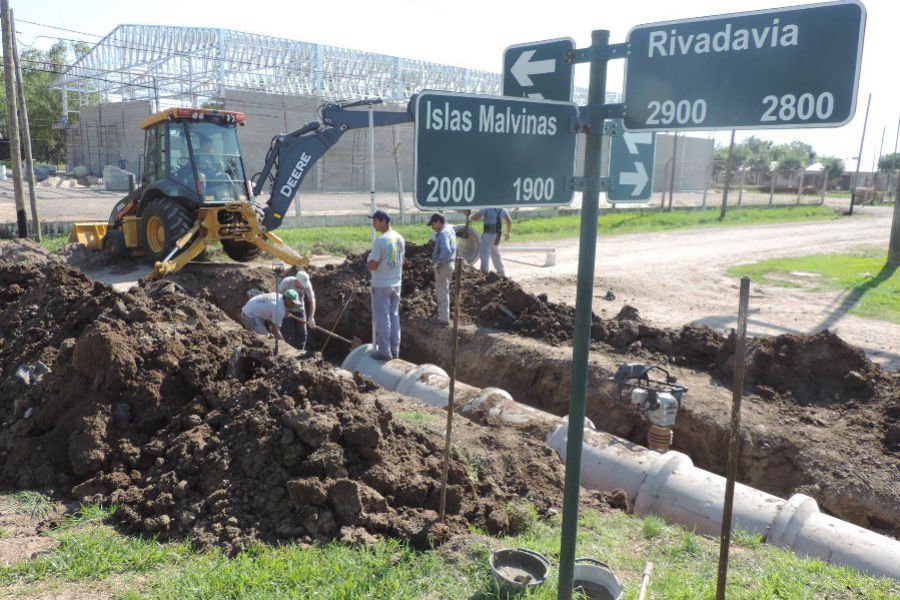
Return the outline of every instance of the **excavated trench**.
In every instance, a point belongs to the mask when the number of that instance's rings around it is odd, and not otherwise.
[[[895,435],[900,417],[899,378],[869,363],[861,353],[827,332],[813,336],[783,336],[752,345],[747,365],[748,389],[743,408],[739,481],[782,497],[801,492],[815,498],[823,510],[852,523],[900,537],[899,439]],[[678,418],[673,448],[689,455],[699,467],[722,474],[726,460],[731,396],[727,374],[733,365],[729,351],[734,342],[707,330],[687,327],[679,332],[659,330],[642,323],[634,310],[616,322],[594,322],[586,414],[599,429],[643,444],[647,426],[627,410],[616,386],[608,379],[620,363],[628,361],[663,362],[689,390]],[[562,416],[568,413],[571,355],[566,332],[572,310],[526,294],[512,282],[468,270],[464,278],[463,325],[460,329],[458,377],[471,385],[503,387],[519,402]],[[335,330],[342,335],[370,341],[369,292],[359,256],[341,265],[311,270],[319,304],[317,322],[330,327],[341,318]],[[434,308],[427,271],[414,248],[406,273],[416,281],[404,281],[402,356],[413,362],[449,367],[452,331],[426,318]],[[173,278],[190,292],[212,301],[235,319],[246,296],[274,285],[271,269],[223,265],[211,279],[205,272],[185,271]],[[329,341],[324,356],[338,364],[348,351],[343,343]],[[308,348],[318,350],[326,338],[312,335]]]

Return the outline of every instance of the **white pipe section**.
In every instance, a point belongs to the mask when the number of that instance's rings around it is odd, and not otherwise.
[[[582,451],[582,486],[588,489],[607,491],[620,489],[626,492],[637,514],[654,514],[706,534],[717,536],[721,533],[725,478],[695,467],[687,455],[674,451],[662,454],[609,434],[597,431],[589,421]],[[836,564],[846,565],[874,575],[900,579],[900,542],[819,512],[816,501],[799,493],[786,500],[738,483],[735,490],[732,526],[759,534],[769,543]],[[434,407],[447,408],[449,376],[434,364],[417,366],[399,359],[383,362],[371,358],[371,344],[352,350],[341,367],[368,377],[386,389],[419,399]],[[549,432],[545,441],[566,462],[567,420],[516,402],[505,391],[494,388],[482,389],[456,382],[456,404],[460,414],[483,424],[499,421],[515,424],[532,423]]]

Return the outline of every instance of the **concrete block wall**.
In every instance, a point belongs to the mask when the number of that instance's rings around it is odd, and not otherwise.
[[[306,123],[318,119],[317,110],[323,98],[227,90],[225,97],[225,109],[246,113],[247,125],[239,129],[239,136],[245,167],[251,176],[263,167],[272,138],[281,133],[294,130]],[[368,129],[359,129],[346,132],[339,141],[318,163],[304,181],[299,193],[330,192],[360,192],[369,190]],[[394,145],[399,144],[397,156],[404,190],[411,191],[413,175],[413,124],[404,125],[375,128],[375,167],[376,191],[397,191],[397,169],[394,156]],[[407,107],[399,105],[377,106],[377,110],[405,111]]]
[[[110,103],[81,107],[79,122],[71,126],[67,132],[67,168],[70,170],[79,165],[84,165],[96,176],[101,176],[103,167],[109,164],[117,166],[120,159],[126,159],[128,170],[137,173],[143,153],[144,133],[140,128],[140,123],[152,112],[151,103],[147,101],[131,101],[127,102]]]
[[[679,134],[678,139],[674,186],[674,191],[702,191],[712,176],[710,169],[714,150],[714,140],[703,137],[694,137],[687,135]],[[671,167],[668,163],[672,159],[674,135],[661,133],[656,135],[656,152],[654,164],[654,175],[653,192],[669,191]]]

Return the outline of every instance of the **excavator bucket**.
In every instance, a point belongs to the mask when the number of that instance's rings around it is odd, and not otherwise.
[[[107,231],[107,222],[89,222],[87,223],[76,223],[70,234],[69,241],[78,243],[92,250],[98,250],[102,249],[101,242]]]

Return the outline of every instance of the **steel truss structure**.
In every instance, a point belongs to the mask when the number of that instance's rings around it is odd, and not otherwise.
[[[501,76],[496,73],[224,29],[124,24],[117,27],[52,83],[54,89],[95,94],[100,98],[121,100],[150,99],[158,105],[161,99],[194,105],[198,100],[224,97],[226,89],[317,96],[332,99],[357,99],[376,96],[390,102],[407,102],[411,95],[425,89],[496,95],[501,93]],[[586,89],[576,89],[575,102],[586,102]],[[618,94],[608,94],[608,101],[617,101]]]

